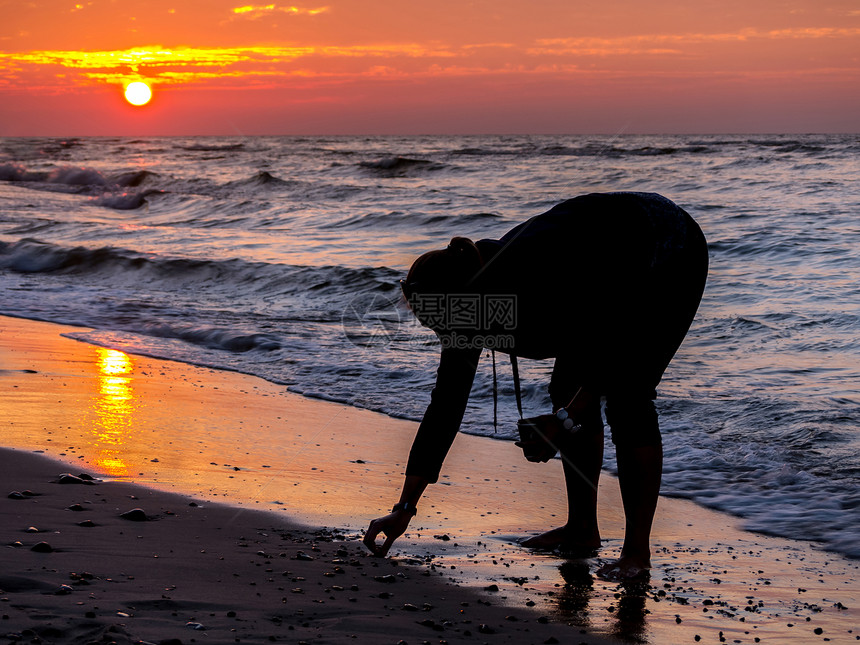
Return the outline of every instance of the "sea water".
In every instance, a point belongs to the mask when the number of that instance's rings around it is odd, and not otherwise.
[[[663,492],[739,515],[748,529],[823,542],[828,549],[860,558],[860,135],[745,136],[517,136],[0,139],[0,313],[90,327],[74,338],[131,352],[254,374],[298,392],[419,421],[434,383],[439,347],[434,335],[418,325],[402,301],[397,283],[417,255],[444,246],[453,235],[495,239],[521,221],[565,199],[588,192],[633,190],[663,193],[693,215],[709,238],[710,278],[696,321],[661,383],[658,402],[666,456]],[[491,360],[480,364],[462,431],[512,440],[516,417],[508,358],[498,355],[500,408],[498,432],[493,429]],[[521,361],[526,415],[547,412],[550,362]],[[559,299],[576,295],[576,284],[559,284]],[[613,451],[608,449],[606,467],[615,469]],[[629,325],[636,326],[638,311],[629,312]]]

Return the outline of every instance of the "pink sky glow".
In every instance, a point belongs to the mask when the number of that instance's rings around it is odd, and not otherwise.
[[[392,2],[379,0],[321,0],[298,4],[220,0],[49,0],[28,3],[3,1],[0,35],[0,136],[337,134],[857,132],[860,123],[860,8],[855,1],[805,0],[728,0],[679,3],[675,0],[581,0]],[[125,85],[139,79],[153,87],[152,102],[134,108],[122,98]]]

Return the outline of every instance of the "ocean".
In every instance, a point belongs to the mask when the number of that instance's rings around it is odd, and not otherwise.
[[[519,222],[579,193],[610,191],[657,192],[675,201],[698,221],[709,240],[710,276],[699,314],[660,386],[658,402],[666,457],[663,494],[683,497],[743,518],[744,528],[791,538],[821,541],[826,549],[860,559],[860,135],[606,136],[260,137],[0,139],[0,313],[91,328],[71,335],[77,339],[130,352],[257,375],[295,392],[420,421],[434,381],[439,349],[434,335],[417,324],[402,301],[397,282],[420,253],[445,246],[453,235],[495,239]],[[504,440],[514,439],[516,412],[508,358],[498,354],[500,401],[498,432],[493,427],[491,360],[481,361],[462,431]],[[520,361],[526,415],[547,412],[551,361]],[[614,472],[614,451],[608,447],[605,467]]]

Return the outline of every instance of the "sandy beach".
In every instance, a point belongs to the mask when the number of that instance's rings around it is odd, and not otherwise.
[[[529,464],[511,443],[464,435],[458,437],[438,485],[430,487],[411,526],[386,561],[371,557],[358,541],[369,520],[384,513],[397,498],[408,449],[417,424],[342,405],[300,397],[279,386],[249,376],[125,354],[61,337],[76,328],[4,317],[0,319],[0,415],[6,449],[0,452],[0,591],[0,635],[11,641],[57,643],[121,642],[456,643],[650,642],[655,643],[844,643],[860,641],[860,563],[817,549],[815,544],[768,537],[739,530],[735,519],[682,500],[661,498],[654,530],[654,567],[650,584],[618,585],[595,579],[590,572],[619,551],[624,529],[616,480],[604,476],[599,499],[604,546],[597,559],[577,560],[522,550],[515,541],[564,522],[561,464]],[[144,522],[120,517],[141,508]]]

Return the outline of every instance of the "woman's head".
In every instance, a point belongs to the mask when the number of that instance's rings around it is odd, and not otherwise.
[[[453,294],[475,293],[474,281],[483,266],[483,261],[476,244],[467,238],[454,237],[446,249],[427,252],[416,259],[402,285],[404,295],[418,318],[424,324],[431,327],[422,316],[420,302],[432,299],[437,302],[439,296],[444,297]]]

